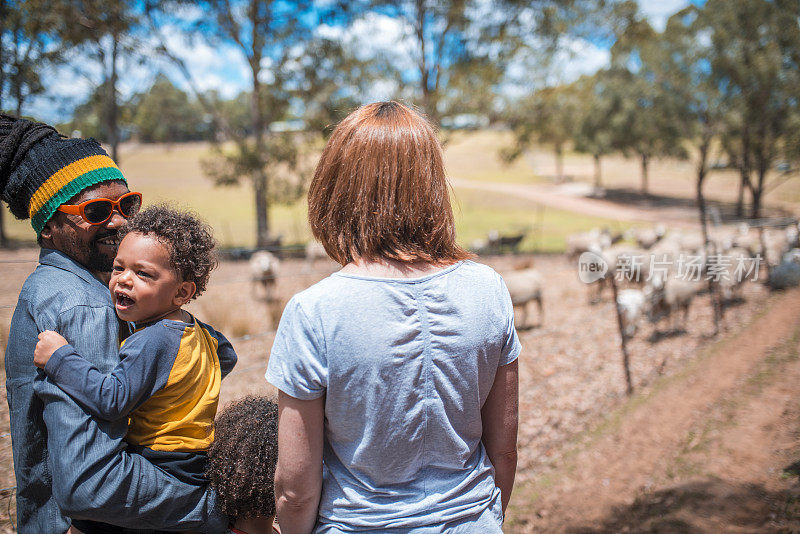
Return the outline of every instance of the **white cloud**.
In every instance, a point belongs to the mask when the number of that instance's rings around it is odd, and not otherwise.
[[[228,43],[210,43],[200,38],[190,39],[176,26],[163,27],[167,48],[176,56],[183,59],[197,87],[202,91],[216,89],[223,98],[232,98],[249,87],[249,69],[243,55],[236,46]],[[84,102],[102,79],[102,72],[95,60],[89,58],[86,50],[76,50],[64,65],[50,69],[44,78],[47,92],[42,96],[31,98],[23,112],[46,122],[61,122],[69,120],[76,105]],[[134,93],[146,90],[153,81],[157,71],[163,72],[181,89],[188,92],[190,88],[184,76],[175,64],[155,52],[158,42],[154,37],[139,44],[139,59],[120,61],[118,89],[123,100],[130,98]]]
[[[593,73],[606,66],[610,63],[610,49],[603,48],[583,39],[573,39],[564,42],[564,50],[557,54],[555,74],[561,82],[571,82],[583,75]]]
[[[317,30],[318,35],[340,41],[357,58],[363,60],[378,56],[388,59],[400,72],[415,68],[414,58],[419,54],[414,40],[411,36],[411,30],[403,20],[376,13],[368,13],[356,20],[348,27],[321,25]]]
[[[689,5],[689,0],[638,0],[639,8],[641,12],[650,22],[656,30],[663,31],[666,26],[667,19],[673,14]]]

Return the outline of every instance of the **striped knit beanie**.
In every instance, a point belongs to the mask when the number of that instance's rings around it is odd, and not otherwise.
[[[46,224],[60,206],[85,189],[99,183],[109,181],[126,181],[114,162],[95,139],[66,139],[50,126],[0,114],[0,191],[15,217],[22,219],[29,218],[38,238]]]

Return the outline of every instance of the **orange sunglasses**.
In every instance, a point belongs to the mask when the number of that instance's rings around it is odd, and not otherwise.
[[[129,192],[114,200],[103,198],[92,199],[76,205],[65,204],[58,207],[58,211],[70,214],[79,215],[90,225],[99,225],[108,221],[112,216],[115,208],[124,218],[129,218],[135,215],[139,210],[142,204],[142,194],[138,192]]]

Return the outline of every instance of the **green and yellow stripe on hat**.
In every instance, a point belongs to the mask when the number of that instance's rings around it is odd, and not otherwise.
[[[45,225],[60,206],[85,189],[99,183],[110,181],[125,181],[121,171],[97,142],[92,139],[71,139],[62,141],[64,146],[36,164],[29,177],[41,184],[33,191],[29,204],[29,213],[32,226],[39,237]]]

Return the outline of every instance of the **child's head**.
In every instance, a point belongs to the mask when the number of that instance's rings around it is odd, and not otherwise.
[[[445,174],[441,147],[431,124],[419,113],[398,102],[379,102],[360,107],[349,115],[336,127],[323,152],[310,186],[308,197],[310,226],[314,235],[333,259],[343,265],[360,258],[372,261],[382,258],[411,262],[450,263],[470,256],[455,243],[454,221]]]
[[[278,412],[277,405],[266,397],[248,396],[229,405],[217,415],[214,427],[214,441],[208,452],[208,466],[206,474],[217,495],[223,513],[236,518],[261,517],[275,516],[274,477],[278,451],[277,446]]]
[[[131,322],[145,322],[166,316],[199,295],[205,290],[211,271],[217,263],[213,251],[215,244],[209,226],[190,213],[159,205],[145,209],[132,218],[125,230],[114,263],[109,284],[119,317]]]

